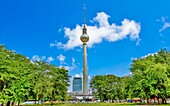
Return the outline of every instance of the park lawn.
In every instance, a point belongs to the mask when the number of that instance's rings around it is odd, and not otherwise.
[[[138,104],[134,103],[82,103],[74,104],[64,103],[66,104],[62,103],[58,103],[56,104],[51,105],[49,104],[45,104],[44,106],[140,106],[138,105],[145,106],[143,105],[148,106],[149,105],[153,106],[157,105],[166,106],[170,106],[170,104],[146,104],[138,103],[140,104],[136,103]],[[23,106],[42,106],[44,105],[20,105]]]
[[[133,106],[140,105],[144,105],[146,104],[142,104],[128,103],[124,104],[126,103],[82,103],[84,104],[81,103],[79,104],[60,104],[56,105],[58,104],[52,106]],[[163,104],[160,106],[165,106]],[[165,105],[167,106],[169,104]],[[150,103],[150,105],[151,105],[151,104]]]
[[[111,106],[120,105],[118,106],[124,105],[125,106],[125,104],[122,104],[118,103],[120,104],[110,103],[80,103],[76,104],[59,104],[54,106]],[[127,105],[127,104],[126,103],[126,105]]]
[[[123,106],[130,105],[128,106],[132,105],[136,105],[131,103],[129,104],[130,103],[123,104],[125,103],[79,103],[77,104],[59,104],[54,106]]]
[[[117,103],[83,103],[71,104],[67,103],[65,104],[61,104],[49,105],[45,104],[44,106],[125,106],[130,104],[125,104],[121,103],[123,104]],[[20,105],[23,106],[43,106],[41,105]],[[131,103],[131,105],[132,105],[132,104]]]

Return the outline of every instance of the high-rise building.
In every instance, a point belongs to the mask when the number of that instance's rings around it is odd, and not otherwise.
[[[73,92],[78,93],[82,93],[82,78],[80,77],[74,77],[73,80]]]

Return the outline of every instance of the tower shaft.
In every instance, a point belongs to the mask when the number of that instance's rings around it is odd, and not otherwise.
[[[87,67],[87,59],[86,48],[86,44],[84,41],[83,46],[84,50],[83,61],[83,95],[87,95],[88,93],[87,87],[88,85],[87,86],[88,82],[88,78],[87,74],[88,76]]]

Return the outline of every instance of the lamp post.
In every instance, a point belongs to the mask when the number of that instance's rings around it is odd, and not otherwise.
[[[80,39],[83,43],[83,47],[84,51],[83,56],[83,95],[87,95],[88,93],[88,89],[87,91],[88,87],[88,79],[87,64],[87,57],[86,50],[87,52],[86,48],[86,44],[89,40],[89,36],[87,34],[87,30],[85,24],[84,25],[82,31],[83,32],[80,38]]]

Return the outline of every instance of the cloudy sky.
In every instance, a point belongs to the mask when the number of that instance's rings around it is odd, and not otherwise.
[[[97,0],[86,0],[87,32],[90,38],[88,45],[88,68],[89,78],[97,74],[113,74],[121,76],[129,74],[130,63],[132,58],[141,57],[151,53],[155,53],[162,48],[166,48],[170,50],[170,0]],[[0,0],[0,44],[5,44],[8,49],[11,49],[26,56],[33,60],[43,60],[61,67],[63,66],[69,70],[69,75],[74,76],[81,76],[82,70],[82,56],[83,58],[82,44],[80,40],[80,35],[82,34],[83,14],[83,0]]]

